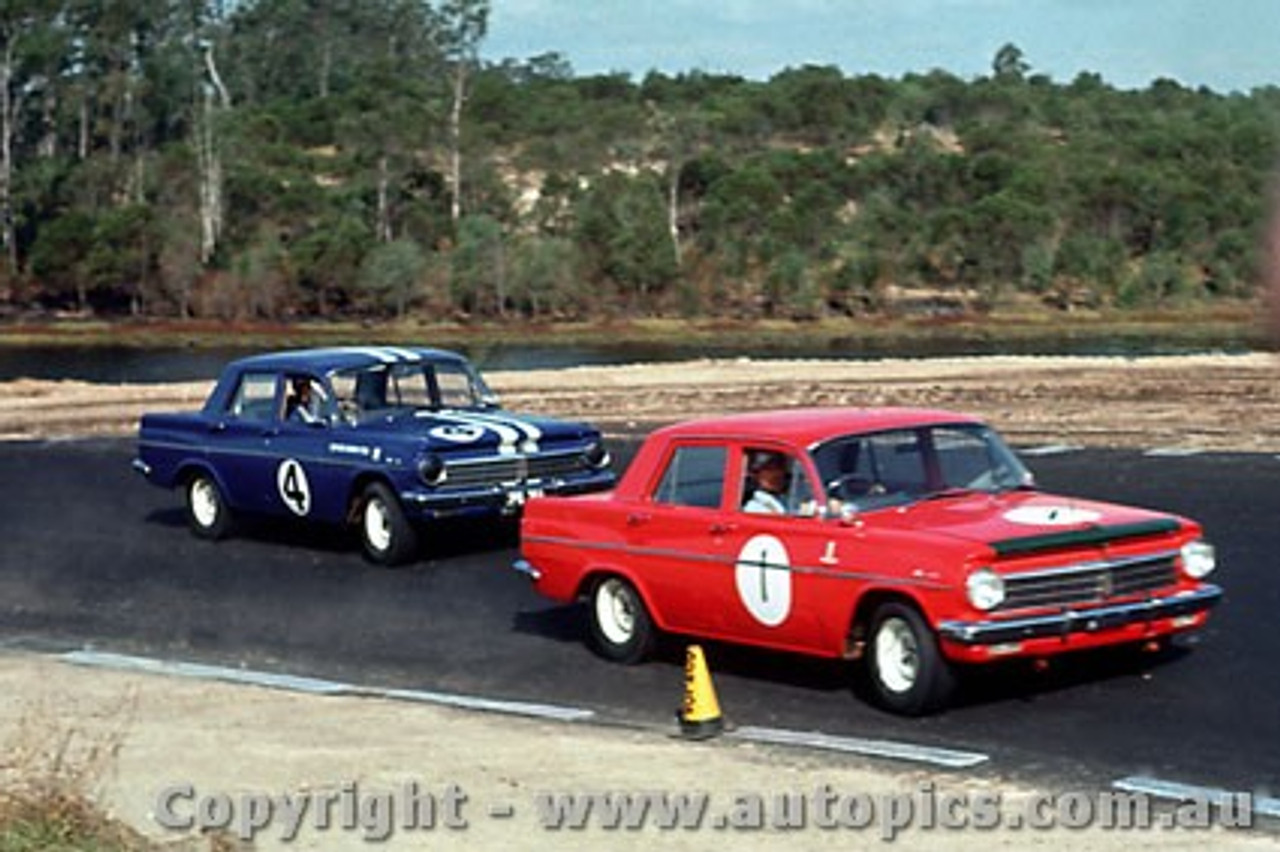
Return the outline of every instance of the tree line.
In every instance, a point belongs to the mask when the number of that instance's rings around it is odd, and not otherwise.
[[[721,73],[576,75],[563,54],[483,62],[488,0],[0,0],[0,307],[11,313],[37,307],[119,315],[268,319],[409,315],[446,319],[572,319],[649,315],[811,318],[904,310],[985,310],[1019,299],[1061,307],[1146,307],[1253,295],[1278,143],[1280,87],[1224,94],[1159,78],[1142,90],[1117,90],[1094,72],[1061,84],[1039,73],[1012,43],[995,53],[989,74],[965,81],[941,69],[894,79],[819,66],[788,67],[763,82]]]

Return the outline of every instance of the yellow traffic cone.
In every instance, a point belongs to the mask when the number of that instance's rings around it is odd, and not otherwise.
[[[719,735],[723,730],[723,719],[703,650],[700,645],[691,645],[686,653],[684,698],[678,715],[682,736],[691,739],[706,739]]]

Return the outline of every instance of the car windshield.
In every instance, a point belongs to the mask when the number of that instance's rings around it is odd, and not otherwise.
[[[992,493],[1030,486],[1033,477],[995,431],[981,424],[952,424],[890,430],[876,433],[844,436],[821,443],[811,451],[828,498],[860,510],[974,492]]]
[[[340,410],[351,421],[403,411],[455,409],[483,409],[497,407],[496,397],[474,370],[464,361],[429,361],[377,365],[370,367],[336,372],[331,379]]]

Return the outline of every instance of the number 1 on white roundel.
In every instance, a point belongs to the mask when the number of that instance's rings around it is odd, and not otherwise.
[[[791,607],[791,576],[789,556],[783,543],[776,537],[769,535],[758,535],[748,540],[739,553],[735,568],[735,582],[739,598],[753,618],[766,626],[773,627],[781,624],[788,618]]]

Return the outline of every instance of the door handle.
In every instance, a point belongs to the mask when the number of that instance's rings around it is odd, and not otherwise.
[[[627,515],[626,522],[630,526],[637,526],[646,523],[651,519],[651,514],[640,512],[634,512]]]
[[[709,531],[714,535],[723,535],[738,531],[738,524],[731,522],[717,522],[712,524]]]

